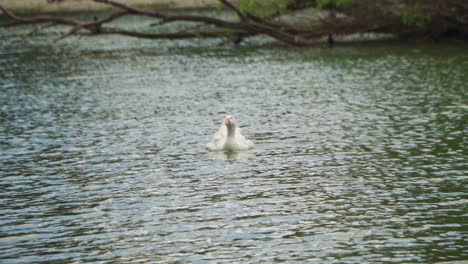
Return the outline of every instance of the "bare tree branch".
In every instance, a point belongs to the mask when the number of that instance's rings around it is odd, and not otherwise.
[[[240,42],[243,38],[258,35],[265,35],[288,44],[299,46],[308,46],[316,44],[316,39],[331,34],[345,34],[374,32],[408,34],[439,34],[445,30],[450,30],[454,28],[462,32],[468,32],[468,5],[459,1],[454,4],[445,2],[446,0],[434,0],[420,5],[421,10],[431,15],[433,28],[428,30],[415,25],[411,26],[404,24],[401,19],[402,11],[409,10],[416,0],[383,0],[373,6],[364,1],[352,1],[350,5],[345,8],[336,8],[337,16],[330,16],[318,17],[306,24],[292,23],[277,19],[283,15],[277,12],[266,17],[260,17],[243,10],[230,0],[217,0],[229,10],[238,16],[240,20],[232,20],[203,15],[154,9],[141,9],[113,0],[87,0],[116,8],[120,10],[103,18],[85,21],[71,18],[40,15],[29,17],[18,16],[0,5],[0,10],[7,19],[0,27],[11,27],[25,25],[34,25],[47,24],[46,27],[62,25],[70,27],[69,31],[57,38],[62,39],[75,35],[83,35],[116,34],[133,37],[154,39],[205,38],[229,38],[236,43]],[[119,18],[132,15],[149,17],[157,20],[149,26],[158,26],[173,22],[187,22],[195,24],[195,28],[187,28],[174,32],[165,33],[133,31],[108,25]],[[39,27],[28,34],[31,35],[45,27]],[[202,25],[211,26],[203,31],[199,30]],[[296,0],[301,7],[305,0]],[[315,0],[305,6],[317,5]],[[294,5],[291,10],[295,12],[299,7]],[[336,7],[324,7],[325,10]],[[218,30],[212,30],[214,26]]]
[[[55,26],[55,23],[50,23],[48,24],[47,24],[43,26],[39,26],[35,28],[35,29],[31,31],[27,34],[25,35],[26,37],[31,36],[39,32],[40,31],[45,29],[48,28]]]
[[[293,35],[277,27],[259,22],[251,21],[242,21],[236,22],[205,16],[186,14],[182,14],[165,11],[144,10],[131,7],[125,4],[112,0],[92,0],[95,2],[106,4],[122,9],[122,12],[116,13],[104,19],[92,22],[84,22],[76,20],[64,18],[59,18],[47,16],[38,16],[30,18],[19,17],[9,12],[4,8],[0,7],[9,18],[13,20],[13,26],[21,24],[33,24],[49,22],[53,22],[57,24],[73,26],[73,28],[66,34],[60,37],[59,39],[65,38],[76,33],[81,29],[86,29],[91,32],[96,34],[109,32],[101,32],[96,29],[101,28],[102,24],[110,22],[119,17],[125,15],[136,15],[147,16],[157,18],[165,22],[159,22],[159,24],[163,23],[167,23],[171,21],[182,21],[200,23],[211,25],[221,28],[249,33],[249,35],[260,34],[264,34],[293,45],[307,45],[311,42],[298,35]],[[132,32],[124,29],[118,30],[114,28],[111,34],[119,34],[128,36],[143,37],[153,37],[144,33]],[[210,33],[200,35],[187,32],[182,32],[175,35],[171,33],[170,37],[174,36],[191,37],[195,38],[208,36],[215,37],[220,37],[219,33],[216,34]],[[226,0],[220,0],[224,3],[227,4],[229,8],[241,14],[240,10]],[[158,39],[166,35],[163,34],[157,34]]]
[[[92,32],[96,33],[100,33],[99,31],[103,24],[112,22],[114,20],[125,15],[130,14],[126,11],[120,11],[113,14],[112,14],[105,18],[99,20],[96,17],[94,22],[84,23],[82,23],[72,28],[68,33],[64,34],[55,40],[60,40],[68,37],[75,34],[81,30],[82,29],[87,29]]]
[[[103,27],[100,34],[114,34],[140,38],[153,39],[180,39],[203,38],[217,38],[230,37],[238,35],[245,37],[252,35],[244,31],[226,31],[222,30],[212,31],[199,31],[185,32],[163,33],[150,33],[130,31],[124,29],[111,27]]]
[[[65,18],[61,18],[49,16],[38,16],[30,18],[26,18],[17,16],[10,12],[2,6],[0,4],[0,11],[5,15],[12,20],[12,22],[0,26],[5,27],[7,27],[21,25],[34,24],[49,23],[53,23],[67,25],[75,26],[81,24],[79,21],[71,19]]]
[[[238,15],[241,20],[245,20],[248,18],[241,12],[242,11],[233,4],[227,0],[219,0],[221,3],[227,7],[232,10]]]

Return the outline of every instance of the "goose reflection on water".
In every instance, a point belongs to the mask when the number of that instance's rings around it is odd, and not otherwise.
[[[223,151],[218,151],[210,152],[214,160],[223,161],[227,161],[225,160],[231,161],[235,161],[246,160],[253,156],[252,152],[246,151],[238,151],[227,150]]]

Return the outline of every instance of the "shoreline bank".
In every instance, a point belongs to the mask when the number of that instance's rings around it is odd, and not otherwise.
[[[108,5],[84,0],[70,0],[62,2],[53,3],[49,3],[45,0],[40,1],[34,0],[24,0],[20,1],[8,0],[0,0],[0,4],[11,12],[19,14],[57,13],[93,12],[106,11],[116,9]],[[119,1],[135,8],[148,9],[163,9],[186,10],[199,10],[216,8],[218,2],[214,0],[119,0]]]

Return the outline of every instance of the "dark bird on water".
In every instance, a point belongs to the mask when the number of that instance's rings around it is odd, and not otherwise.
[[[332,34],[330,34],[332,33],[328,34],[327,42],[330,48],[331,47],[332,47],[334,43],[334,40]]]

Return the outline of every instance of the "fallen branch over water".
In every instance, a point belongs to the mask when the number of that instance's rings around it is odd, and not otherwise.
[[[224,19],[210,16],[156,9],[141,9],[113,0],[88,0],[110,6],[117,10],[103,18],[86,21],[64,17],[41,15],[28,17],[16,15],[0,4],[0,10],[8,19],[0,27],[10,27],[26,25],[45,25],[49,27],[61,25],[70,27],[69,31],[57,38],[62,39],[75,35],[95,35],[114,34],[139,38],[156,39],[211,38],[231,38],[236,44],[249,36],[264,35],[291,45],[300,46],[309,46],[315,44],[318,38],[328,36],[329,44],[333,44],[333,34],[376,33],[388,33],[400,35],[414,35],[436,37],[452,32],[461,35],[468,34],[468,5],[460,1],[447,1],[443,0],[427,1],[425,5],[418,4],[417,0],[382,1],[378,4],[371,5],[365,1],[356,1],[348,0],[350,4],[345,7],[337,7],[334,1],[328,1],[331,5],[319,7],[323,15],[309,15],[309,21],[299,23],[289,21],[283,17],[293,17],[298,10],[309,8],[316,8],[320,1],[309,1],[302,0],[290,1],[295,4],[288,6],[287,12],[274,12],[265,16],[258,15],[243,9],[229,0],[219,0],[220,4],[235,14],[237,19]],[[124,29],[110,24],[114,21],[125,16],[143,16],[156,20],[148,26],[154,32]],[[163,33],[154,28],[173,22],[189,22],[200,26],[195,29],[181,29],[176,32]],[[203,30],[201,26],[208,26],[211,28]],[[413,13],[404,13],[411,9]]]

